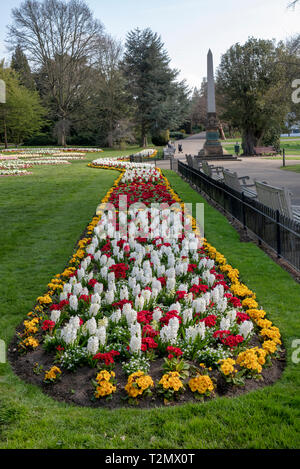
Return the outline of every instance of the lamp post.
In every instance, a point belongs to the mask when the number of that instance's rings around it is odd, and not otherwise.
[[[0,104],[5,104],[6,102],[6,85],[4,81],[5,80],[0,79]],[[5,135],[5,143],[6,141],[6,128],[4,129]],[[5,118],[4,120],[4,128],[5,126]]]
[[[285,156],[285,148],[283,148],[283,153],[282,151],[283,159],[283,167],[287,166],[286,165]]]
[[[5,82],[1,79],[0,80],[0,102],[1,104],[5,104],[6,102],[6,86]]]

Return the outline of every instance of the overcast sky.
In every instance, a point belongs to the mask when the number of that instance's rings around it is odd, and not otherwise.
[[[206,55],[209,48],[213,51],[215,67],[219,63],[221,55],[232,45],[237,42],[244,43],[250,35],[258,38],[284,40],[293,35],[300,32],[300,6],[296,7],[295,11],[287,9],[288,0],[86,0],[96,17],[102,21],[108,33],[124,42],[127,32],[136,27],[144,28],[149,27],[160,35],[170,56],[172,67],[181,70],[180,78],[185,78],[191,87],[200,86],[202,79],[206,74]],[[6,51],[4,40],[6,36],[6,26],[11,20],[11,9],[20,5],[23,0],[0,0],[0,58],[9,57]]]

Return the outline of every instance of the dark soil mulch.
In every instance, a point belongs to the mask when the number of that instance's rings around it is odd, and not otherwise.
[[[116,363],[114,370],[116,374],[117,382],[117,390],[113,395],[113,399],[111,400],[93,398],[95,388],[91,382],[96,376],[98,370],[87,366],[81,367],[74,372],[67,371],[60,367],[62,371],[62,377],[55,383],[43,383],[44,373],[52,367],[54,355],[45,352],[40,345],[35,351],[30,352],[25,355],[20,355],[17,350],[17,338],[15,337],[9,347],[8,352],[8,358],[15,373],[22,379],[27,382],[41,387],[44,393],[50,396],[56,400],[87,407],[102,407],[111,409],[131,406],[125,399],[127,393],[123,390],[127,382],[127,377],[123,371],[120,363]],[[272,361],[272,366],[264,369],[261,374],[263,380],[246,379],[245,386],[241,387],[233,386],[226,383],[218,371],[214,371],[210,372],[210,376],[216,380],[216,396],[222,396],[233,397],[267,386],[274,384],[280,377],[285,366],[285,353],[282,352],[280,358]],[[139,401],[139,408],[147,408],[158,407],[164,405],[163,400],[161,396],[157,396],[154,390],[152,397],[147,397]],[[151,363],[150,374],[156,384],[163,374],[162,369],[163,359],[158,359]],[[188,402],[197,402],[187,385],[186,390],[179,400],[169,405],[177,405],[184,404]],[[33,370],[36,363],[43,366],[43,370],[39,374],[35,374]],[[251,346],[257,345],[255,339]]]

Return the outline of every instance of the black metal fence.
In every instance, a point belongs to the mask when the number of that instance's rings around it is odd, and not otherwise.
[[[259,241],[266,244],[277,253],[277,256],[284,259],[295,268],[300,271],[300,223],[284,216],[278,210],[274,210],[262,204],[255,200],[249,198],[242,193],[238,192],[221,182],[215,180],[201,172],[179,161],[178,166],[178,172],[199,189],[205,193],[228,213],[241,222],[244,228],[249,230],[256,235]]]

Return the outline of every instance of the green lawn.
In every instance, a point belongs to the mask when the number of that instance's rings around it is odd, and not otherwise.
[[[283,169],[289,171],[300,173],[300,164],[296,164],[294,165],[290,165],[285,167],[281,167],[281,169]]]
[[[300,142],[299,140],[291,141],[281,140],[281,149],[285,148],[285,154],[288,155],[299,155],[300,159]],[[225,150],[230,154],[235,154],[234,145],[235,142],[238,141],[241,147],[241,140],[239,139],[235,140],[235,141],[231,139],[227,139],[227,141],[226,142],[222,142],[222,144]],[[273,159],[282,159],[282,156],[278,155],[280,156],[274,157],[266,157],[264,158]],[[242,151],[242,149],[240,149],[240,154]]]
[[[209,241],[228,258],[229,262],[240,270],[241,280],[257,292],[258,302],[269,312],[268,316],[281,330],[288,353],[288,365],[281,379],[273,386],[232,399],[220,398],[204,403],[189,404],[177,407],[156,408],[151,410],[129,409],[107,410],[77,407],[57,402],[43,394],[40,388],[27,384],[14,375],[8,363],[0,365],[0,448],[131,448],[163,449],[174,448],[295,448],[300,446],[297,431],[300,404],[299,400],[300,366],[291,362],[292,340],[300,337],[299,316],[300,288],[292,278],[253,244],[240,243],[238,235],[224,217],[205,203],[206,235]],[[52,275],[62,271],[80,234],[91,218],[97,205],[119,173],[108,170],[94,170],[87,167],[86,162],[78,161],[67,167],[44,167],[34,168],[32,176],[0,179],[1,264],[0,269],[0,337],[7,342],[13,337],[15,328],[31,309],[37,297],[44,291]],[[171,171],[164,171],[173,186],[185,202],[203,202],[200,196]]]

